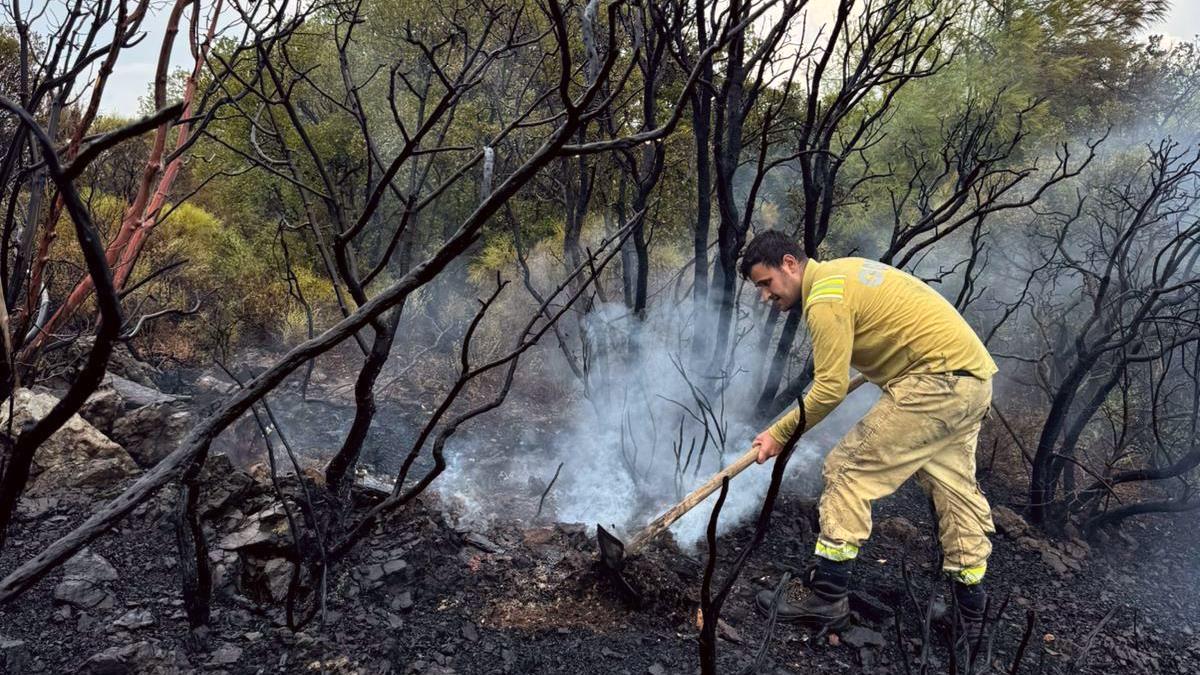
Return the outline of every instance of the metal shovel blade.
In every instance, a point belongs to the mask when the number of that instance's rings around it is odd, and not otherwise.
[[[608,569],[619,572],[623,567],[625,552],[624,544],[614,535],[598,524],[597,529],[597,537],[601,562]]]

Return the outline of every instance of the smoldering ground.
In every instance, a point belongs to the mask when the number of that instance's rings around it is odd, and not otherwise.
[[[473,441],[459,441],[449,449],[447,474],[434,485],[462,522],[480,524],[499,517],[532,519],[533,513],[511,513],[497,508],[503,493],[531,493],[530,486],[549,486],[545,515],[563,523],[601,524],[624,536],[636,531],[749,449],[752,438],[762,429],[753,423],[758,392],[751,364],[762,362],[751,333],[735,344],[727,370],[714,374],[691,362],[686,336],[693,325],[713,325],[707,311],[693,314],[689,303],[671,306],[664,302],[641,320],[616,303],[592,308],[581,329],[596,360],[588,383],[575,381],[571,395],[554,416],[559,422],[547,434],[525,429],[518,445],[502,464],[481,459],[496,452]],[[821,485],[820,471],[825,453],[878,398],[878,389],[870,386],[861,388],[800,442],[790,459],[785,488],[815,497]],[[771,476],[770,463],[752,466],[733,479],[720,516],[721,533],[757,516]],[[716,497],[715,492],[670,528],[679,545],[700,544]],[[553,358],[553,347],[543,346],[544,357]],[[754,315],[743,314],[742,323],[754,322]]]

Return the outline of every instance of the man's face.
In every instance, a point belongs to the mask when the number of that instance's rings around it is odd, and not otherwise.
[[[797,259],[790,255],[784,255],[780,267],[772,267],[762,263],[756,264],[751,268],[749,277],[759,292],[761,301],[770,304],[781,311],[787,311],[799,303],[802,292],[802,267]]]

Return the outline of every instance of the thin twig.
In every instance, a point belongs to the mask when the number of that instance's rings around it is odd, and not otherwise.
[[[552,479],[542,493],[539,501],[539,505],[535,517],[540,517],[546,497],[558,478],[564,463],[560,462]]]

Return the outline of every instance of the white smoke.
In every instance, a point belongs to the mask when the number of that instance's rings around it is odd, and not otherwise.
[[[547,482],[560,461],[563,469],[553,487],[554,517],[561,522],[605,525],[624,537],[632,534],[749,449],[752,438],[762,429],[751,424],[759,392],[757,378],[737,364],[759,363],[753,334],[736,345],[732,373],[711,374],[692,364],[689,343],[680,336],[690,333],[689,308],[662,303],[644,319],[634,318],[622,304],[593,307],[583,327],[591,360],[586,395],[580,383],[578,395],[564,402],[549,458],[529,447],[514,449],[504,470],[474,462],[478,454],[464,444],[450,450],[448,472],[435,485],[458,506],[460,523],[476,524],[501,515],[510,519],[521,514],[503,511],[496,490],[526,491],[531,475]],[[815,497],[820,487],[820,466],[825,453],[878,397],[878,389],[864,386],[807,436],[793,452],[784,489]],[[751,466],[732,480],[720,519],[720,532],[757,517],[770,480],[772,464]],[[702,543],[717,492],[670,528],[677,541],[684,546]]]

